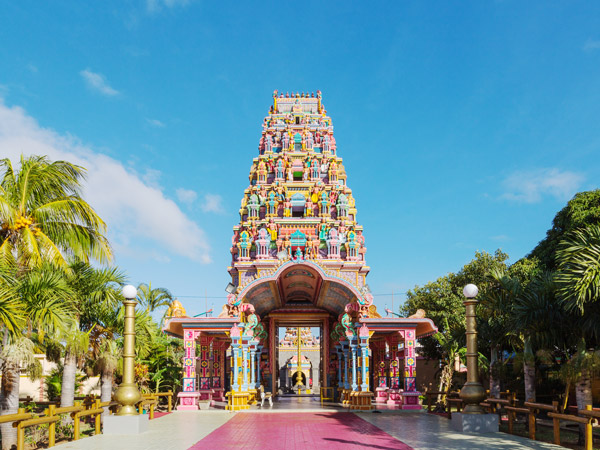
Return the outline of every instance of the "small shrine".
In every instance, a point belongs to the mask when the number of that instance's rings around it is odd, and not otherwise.
[[[384,318],[378,313],[366,281],[370,269],[366,261],[366,237],[357,215],[357,201],[349,184],[345,164],[338,151],[332,120],[323,105],[321,92],[286,94],[275,91],[269,112],[263,121],[257,152],[251,163],[247,186],[242,192],[238,223],[233,226],[228,272],[231,279],[227,298],[218,317],[186,317],[180,310],[165,322],[164,332],[184,339],[183,390],[179,395],[179,409],[197,409],[199,400],[226,401],[230,410],[241,410],[256,402],[261,391],[270,392],[275,397],[293,392],[310,393],[345,404],[352,409],[369,410],[376,401],[404,409],[419,408],[415,347],[418,338],[438,332],[433,322],[422,315],[406,318]],[[306,332],[312,328],[321,330],[317,338]],[[279,328],[287,330],[283,339],[279,339]]]

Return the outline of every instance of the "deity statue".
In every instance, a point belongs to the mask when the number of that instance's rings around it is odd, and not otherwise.
[[[284,173],[285,169],[284,162],[282,158],[277,159],[277,164],[275,170],[275,176],[276,180],[284,180]]]
[[[272,152],[272,145],[273,147],[272,136],[269,134],[268,133],[265,137],[265,153],[267,153],[267,154]]]
[[[325,217],[329,216],[330,214],[330,203],[328,198],[327,193],[324,189],[320,195],[320,199],[318,202],[320,209],[320,216]]]
[[[244,217],[248,212],[247,207],[248,200],[246,195],[242,196],[241,205],[239,212],[240,216],[240,221],[243,221]]]
[[[291,167],[289,167],[287,173],[287,177],[289,182],[293,181],[293,171]]]
[[[325,134],[324,138],[323,139],[323,143],[322,147],[324,155],[325,154],[329,154],[330,150],[330,141],[329,134]]]
[[[252,245],[252,240],[248,231],[245,230],[241,232],[237,245],[239,253],[238,258],[242,261],[250,259],[250,249]]]
[[[258,184],[262,184],[266,183],[267,179],[267,173],[265,161],[261,160],[258,164]]]
[[[325,219],[321,219],[323,220],[319,226],[319,239],[324,242],[326,241],[328,233],[328,227],[327,223]]]
[[[282,140],[282,151],[286,152],[289,148],[290,140],[288,132],[284,132]]]
[[[333,184],[334,182],[335,184],[338,180],[338,175],[337,164],[336,162],[333,158],[329,166],[329,183]]]
[[[312,169],[312,179],[315,180],[319,179],[320,178],[319,169],[319,163],[317,158],[315,156],[312,161],[311,167]]]
[[[307,151],[311,151],[313,150],[314,142],[313,136],[311,132],[309,131],[307,134],[306,145],[306,149]]]
[[[277,215],[277,210],[279,202],[278,202],[276,194],[274,190],[271,190],[268,195],[268,199],[266,203],[267,205],[267,217],[273,217]]]
[[[309,195],[306,200],[305,205],[304,217],[312,217],[314,212],[314,204],[311,199],[311,196]]]
[[[291,211],[292,205],[290,197],[287,197],[284,203],[284,217],[290,217],[292,216],[292,212]]]
[[[303,181],[308,181],[310,176],[310,169],[308,168],[304,168],[303,173]]]

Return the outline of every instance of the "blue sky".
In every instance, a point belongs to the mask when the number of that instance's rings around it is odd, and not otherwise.
[[[91,171],[85,195],[106,219],[116,252],[116,261],[135,283],[145,281],[169,288],[193,314],[203,311],[205,301],[219,309],[227,282],[231,229],[238,221],[238,207],[273,91],[323,91],[323,102],[334,123],[339,155],[343,157],[366,237],[369,282],[379,307],[390,306],[392,290],[397,304],[402,291],[462,267],[479,249],[491,252],[500,247],[515,261],[531,250],[544,235],[556,213],[576,191],[598,188],[600,176],[600,3],[571,1],[375,2],[217,2],[174,0],[83,2],[32,2],[0,2],[0,156],[15,158],[21,153],[43,153],[80,163]]]

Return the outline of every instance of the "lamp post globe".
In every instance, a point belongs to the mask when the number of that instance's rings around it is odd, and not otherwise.
[[[465,306],[466,323],[467,359],[467,381],[461,390],[460,396],[466,406],[464,410],[464,414],[478,414],[485,413],[480,404],[485,398],[485,391],[479,380],[476,315],[475,311],[477,302],[476,297],[479,291],[476,285],[472,284],[468,284],[463,288],[463,293],[466,298],[463,302]]]
[[[127,300],[134,299],[137,297],[137,289],[132,285],[125,285],[122,289],[122,294]]]
[[[474,284],[467,284],[463,289],[463,295],[467,298],[475,298],[478,294],[479,291],[477,286]]]

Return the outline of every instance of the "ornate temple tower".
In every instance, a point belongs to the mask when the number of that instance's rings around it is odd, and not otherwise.
[[[369,269],[365,261],[366,249],[362,226],[357,223],[357,210],[351,189],[348,185],[342,158],[338,154],[332,122],[322,103],[320,90],[315,94],[279,94],[276,90],[273,95],[273,105],[263,122],[257,157],[253,159],[249,176],[249,186],[244,192],[241,202],[239,225],[234,226],[231,251],[232,263],[228,270],[236,287],[240,288],[291,259],[304,259],[312,261],[356,286],[364,286]]]

